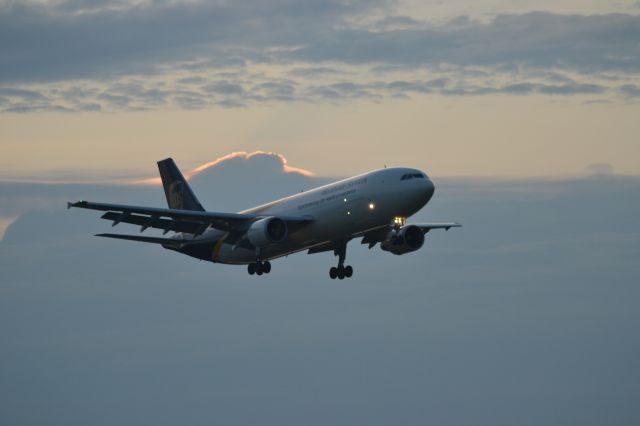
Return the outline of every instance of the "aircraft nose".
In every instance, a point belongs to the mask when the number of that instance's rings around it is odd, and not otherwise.
[[[435,186],[431,179],[427,178],[424,181],[421,189],[424,195],[423,195],[425,199],[425,202],[428,202],[432,197],[435,191]]]

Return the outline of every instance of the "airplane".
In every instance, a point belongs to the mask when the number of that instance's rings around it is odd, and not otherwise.
[[[66,204],[70,207],[105,211],[101,218],[112,221],[112,227],[122,223],[140,225],[140,233],[149,228],[162,229],[164,234],[174,232],[169,238],[103,233],[95,236],[157,244],[168,249],[199,259],[221,264],[246,265],[249,275],[270,274],[272,260],[305,250],[310,254],[331,251],[338,257],[338,265],[330,268],[329,275],[331,279],[341,279],[353,277],[353,267],[345,264],[348,241],[358,238],[371,249],[379,243],[382,250],[398,255],[414,252],[423,246],[426,233],[432,230],[460,227],[460,223],[425,223],[407,224],[406,220],[426,205],[433,195],[435,187],[430,178],[420,170],[401,167],[379,169],[287,197],[237,213],[208,212],[204,209],[173,160],[169,157],[157,163],[169,209],[80,201]]]

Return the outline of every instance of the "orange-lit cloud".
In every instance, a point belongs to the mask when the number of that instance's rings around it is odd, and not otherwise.
[[[282,164],[282,170],[286,173],[297,173],[306,176],[314,176],[313,172],[300,168],[295,167],[288,165],[288,160],[283,155],[267,151],[258,150],[250,153],[242,151],[233,152],[218,158],[217,159],[199,166],[192,170],[184,173],[186,179],[189,180],[194,176],[220,164],[227,161],[239,158],[247,161],[253,157],[262,155],[267,156],[277,157]],[[155,177],[136,181],[132,184],[143,185],[160,185],[161,181],[160,177]]]

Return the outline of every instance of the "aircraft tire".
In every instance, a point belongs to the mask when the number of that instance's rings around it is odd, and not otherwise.
[[[263,264],[263,269],[265,274],[269,274],[271,271],[271,265],[269,261],[265,261]]]
[[[256,273],[255,264],[252,263],[248,265],[248,271],[249,275],[254,275]]]
[[[353,274],[353,270],[352,266],[349,265],[344,268],[344,274],[346,278],[351,278]]]
[[[336,279],[338,276],[338,269],[335,267],[331,267],[329,273],[331,279]]]

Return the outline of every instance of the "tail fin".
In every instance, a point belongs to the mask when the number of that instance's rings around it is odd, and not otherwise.
[[[174,209],[201,211],[205,211],[186,181],[179,169],[171,158],[166,159],[158,162],[158,166],[169,208]]]

